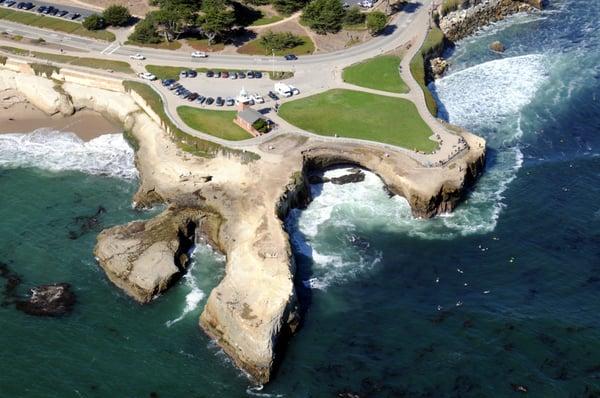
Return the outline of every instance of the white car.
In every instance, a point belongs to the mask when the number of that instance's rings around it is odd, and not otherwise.
[[[364,0],[359,4],[364,8],[372,8],[373,6],[373,2],[369,0]]]
[[[137,53],[133,55],[130,55],[130,59],[137,60],[145,60],[146,58],[142,54],[138,53]]]
[[[260,95],[256,93],[250,96],[250,99],[254,101],[256,103],[263,103],[265,102],[264,98]]]
[[[152,81],[156,80],[157,78],[155,75],[149,72],[142,72],[138,74],[138,78],[139,76],[140,78]]]
[[[288,85],[289,89],[290,89],[292,94],[295,95],[301,94],[300,93],[299,89],[294,86],[290,85]]]
[[[195,51],[191,53],[191,57],[194,58],[206,58],[209,56],[205,53],[207,52],[199,51]]]

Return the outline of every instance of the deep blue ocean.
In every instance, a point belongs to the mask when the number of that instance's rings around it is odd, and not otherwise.
[[[368,173],[365,181],[357,184],[313,186],[315,199],[305,211],[294,210],[286,221],[299,267],[297,286],[306,309],[303,326],[289,344],[273,383],[257,389],[198,328],[198,319],[209,293],[223,275],[224,258],[205,247],[197,247],[191,271],[168,293],[146,307],[135,304],[107,281],[91,254],[96,235],[102,228],[155,214],[130,209],[137,181],[132,154],[120,135],[105,136],[84,144],[70,135],[0,135],[0,262],[22,278],[19,294],[40,283],[67,282],[73,285],[78,301],[72,314],[60,319],[35,318],[15,310],[14,306],[0,306],[0,397],[261,397],[326,398],[347,392],[363,397],[600,397],[600,22],[600,4],[578,0],[552,0],[548,10],[532,15],[518,15],[494,25],[461,42],[447,54],[452,65],[447,76],[433,84],[444,118],[487,138],[489,150],[485,173],[455,213],[432,220],[414,220],[404,199],[387,197],[377,176]],[[508,47],[504,54],[491,53],[487,46],[498,39]],[[95,214],[101,206],[106,210],[91,229],[82,220]],[[339,169],[327,171],[330,176],[345,172]]]

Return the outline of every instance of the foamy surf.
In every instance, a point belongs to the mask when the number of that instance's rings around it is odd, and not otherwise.
[[[185,305],[181,314],[175,319],[167,321],[165,325],[169,327],[182,320],[190,313],[196,309],[198,305],[205,297],[205,293],[199,287],[194,273],[194,269],[197,265],[198,261],[196,260],[197,248],[195,248],[191,255],[193,260],[184,276],[183,275],[184,284],[189,290],[185,298]]]
[[[138,175],[134,162],[134,153],[121,134],[107,134],[85,142],[72,133],[60,132],[48,129],[38,129],[31,133],[23,134],[0,134],[0,167],[10,168],[35,167],[52,171],[78,171],[94,175],[103,175],[127,179],[135,179]]]

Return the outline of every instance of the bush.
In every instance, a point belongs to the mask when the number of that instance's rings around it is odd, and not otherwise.
[[[344,20],[344,24],[347,25],[359,25],[363,23],[364,23],[366,17],[364,13],[363,14],[358,6],[352,6],[352,7],[348,9],[345,15]]]
[[[367,27],[372,35],[375,35],[379,33],[384,29],[387,24],[387,16],[383,12],[379,11],[373,11],[367,15],[366,20]]]
[[[259,41],[260,45],[268,51],[281,51],[285,49],[289,49],[304,44],[304,40],[300,37],[291,33],[292,32],[275,33],[270,30],[262,36]]]
[[[136,24],[136,25],[133,33],[129,36],[129,40],[140,43],[147,44],[156,44],[162,41],[152,20],[145,19]]]
[[[253,123],[252,127],[262,134],[263,134],[267,133],[270,129],[268,124],[263,118],[257,120]]]
[[[85,29],[90,30],[100,30],[105,28],[106,27],[106,23],[102,16],[101,16],[97,14],[92,14],[85,19],[82,24]]]
[[[319,34],[324,34],[330,32],[334,33],[340,30],[345,16],[345,12],[341,0],[313,0],[305,8],[301,18],[309,27]]]
[[[442,3],[441,15],[442,17],[460,8],[462,1],[460,0],[444,0],[443,5]]]
[[[306,0],[273,0],[273,6],[279,13],[287,15],[291,14],[296,11],[301,9],[306,4]]]
[[[107,24],[113,26],[124,26],[128,24],[131,18],[131,15],[127,7],[119,5],[111,5],[103,11],[102,16]]]

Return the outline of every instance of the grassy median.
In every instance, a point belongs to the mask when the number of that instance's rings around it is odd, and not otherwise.
[[[31,26],[48,29],[70,34],[108,41],[113,41],[116,39],[114,34],[105,30],[91,31],[84,28],[81,23],[74,22],[40,14],[31,12],[13,10],[4,8],[0,8],[0,19]]]
[[[400,76],[399,69],[401,58],[393,55],[383,55],[349,66],[343,70],[343,80],[348,83],[363,87],[396,93],[408,93],[408,88]]]
[[[233,122],[236,116],[237,111],[222,111],[201,109],[188,106],[181,106],[176,109],[179,116],[188,126],[198,131],[206,133],[225,140],[238,141],[251,138],[253,136]]]
[[[436,53],[440,53],[443,49],[445,39],[443,33],[439,28],[435,27],[430,30],[421,48],[410,62],[410,69],[413,76],[420,86],[424,93],[426,103],[429,110],[433,116],[437,116],[438,110],[436,101],[427,86],[425,64],[426,60],[430,58]]]
[[[301,55],[312,54],[315,50],[315,46],[311,38],[307,36],[300,36],[303,42],[302,44],[294,47],[275,51],[275,56],[282,56],[288,54]],[[239,53],[249,55],[254,55],[271,56],[273,51],[261,45],[260,38],[257,38],[241,46],[237,51]]]
[[[431,152],[437,148],[437,143],[429,139],[433,132],[420,117],[414,104],[408,100],[349,90],[336,89],[298,100],[285,103],[280,107],[279,116],[302,129],[321,135],[362,139],[384,143],[419,151]]]

